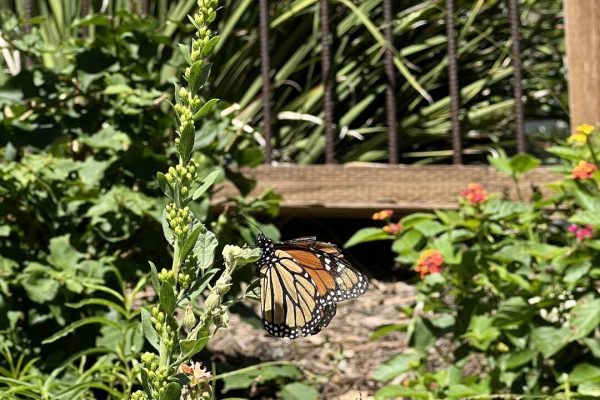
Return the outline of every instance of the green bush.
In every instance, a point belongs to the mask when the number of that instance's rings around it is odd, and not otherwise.
[[[373,374],[374,379],[387,384],[377,392],[376,398],[462,398],[470,396],[497,394],[559,395],[563,398],[600,395],[600,296],[598,290],[600,275],[600,196],[597,154],[600,150],[600,135],[589,126],[580,126],[567,143],[547,149],[563,161],[555,169],[564,177],[551,185],[554,195],[543,199],[535,190],[532,199],[510,200],[487,192],[480,184],[471,184],[462,195],[459,211],[437,211],[433,214],[419,213],[406,216],[396,223],[389,212],[378,213],[373,217],[386,223],[386,229],[370,228],[357,232],[350,245],[367,240],[390,239],[399,264],[414,267],[422,279],[418,284],[418,300],[414,308],[404,311],[412,318],[409,326],[383,326],[375,335],[380,336],[396,329],[408,329],[410,351],[390,357]],[[512,176],[517,186],[522,175],[540,163],[526,154],[489,160],[496,169]]]

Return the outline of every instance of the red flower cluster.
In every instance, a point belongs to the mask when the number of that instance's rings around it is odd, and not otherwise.
[[[481,204],[485,202],[488,198],[488,194],[480,184],[476,183],[470,183],[467,189],[462,192],[462,196],[473,206]]]
[[[581,160],[576,167],[573,168],[572,173],[572,178],[575,179],[585,180],[586,179],[591,179],[594,173],[597,171],[598,167],[594,164]]]
[[[372,215],[372,219],[375,220],[385,220],[389,218],[393,215],[393,210],[389,209],[387,209],[375,213]]]
[[[389,223],[385,226],[383,227],[383,231],[387,233],[389,233],[395,235],[399,233],[403,230],[403,225],[399,222],[397,223]]]
[[[580,227],[574,224],[573,224],[568,227],[568,231],[575,234],[576,238],[581,241],[582,240],[591,238],[593,235],[593,228],[590,224],[584,227]]]
[[[428,249],[422,252],[415,266],[415,271],[419,272],[422,279],[429,274],[442,272],[442,268],[444,260],[440,252],[436,250]]]

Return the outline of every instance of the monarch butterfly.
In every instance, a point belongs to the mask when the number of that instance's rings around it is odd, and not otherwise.
[[[261,310],[264,327],[269,334],[278,337],[288,337],[293,339],[303,336],[314,335],[329,324],[336,312],[336,302],[358,297],[367,290],[368,283],[365,277],[350,265],[336,245],[330,243],[317,241],[315,237],[308,237],[275,243],[261,233],[258,237],[257,244],[263,252],[256,264],[260,281],[261,293]]]

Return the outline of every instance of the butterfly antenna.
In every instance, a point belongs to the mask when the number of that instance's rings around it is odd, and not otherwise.
[[[237,215],[244,217],[245,220],[251,225],[264,235],[264,233],[257,224],[254,223],[247,215],[242,212],[236,212],[238,213],[234,214],[234,217],[239,216]]]

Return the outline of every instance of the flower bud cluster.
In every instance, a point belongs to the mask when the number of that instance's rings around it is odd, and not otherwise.
[[[172,348],[174,344],[175,336],[175,331],[168,322],[167,317],[160,309],[160,305],[155,305],[151,311],[151,320],[152,324],[168,348]]]
[[[174,107],[180,121],[180,132],[183,132],[188,129],[194,130],[194,114],[202,107],[204,103],[200,96],[193,94],[184,87],[179,88],[179,101]],[[176,139],[176,146],[179,139]]]
[[[188,233],[193,222],[193,217],[189,208],[187,207],[181,208],[177,208],[175,204],[171,203],[165,207],[166,215],[166,219],[170,227],[173,232],[179,239]]]
[[[157,355],[153,353],[147,352],[141,355],[141,361],[148,376],[148,382],[156,395],[155,398],[161,398],[165,392],[168,381],[168,368],[164,366],[159,366],[159,360]],[[142,400],[149,399],[145,393],[139,394],[140,390],[132,395],[131,399]]]
[[[146,393],[140,390],[137,391],[133,393],[132,392],[130,399],[133,400],[148,400],[148,397]]]
[[[180,187],[181,194],[184,198],[190,195],[191,184],[198,179],[199,175],[198,173],[199,169],[198,163],[194,160],[190,160],[186,167],[180,164],[174,167],[170,167],[165,175],[166,180],[171,187],[174,187],[175,183],[178,182]],[[175,209],[175,205],[169,205],[174,209]],[[166,211],[170,214],[170,210]]]

